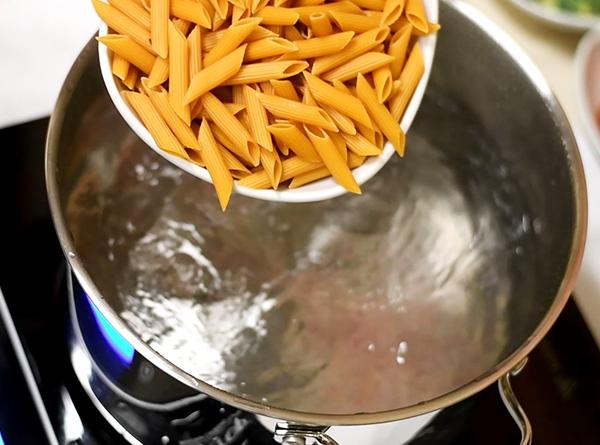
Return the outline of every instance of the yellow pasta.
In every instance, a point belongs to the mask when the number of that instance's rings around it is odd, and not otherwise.
[[[344,64],[337,67],[321,76],[323,80],[332,81],[337,80],[344,81],[355,78],[359,73],[364,74],[375,70],[380,67],[388,65],[393,61],[393,57],[380,52],[368,52]]]
[[[424,63],[422,53],[418,44],[415,44],[409,56],[405,66],[400,76],[400,92],[390,100],[390,111],[395,119],[399,120],[404,113],[406,107],[415,90],[418,83],[424,72]]]
[[[410,41],[412,26],[408,23],[405,27],[397,31],[392,37],[389,44],[388,54],[394,57],[394,61],[390,65],[393,78],[398,78],[401,72],[406,56],[408,45]]]
[[[150,29],[151,23],[150,15],[143,6],[137,3],[133,0],[109,0],[109,4],[113,6],[122,12],[134,21],[146,29]]]
[[[273,145],[271,137],[267,128],[268,124],[268,120],[266,111],[261,103],[257,93],[255,90],[246,85],[243,88],[243,95],[249,123],[250,134],[251,134],[257,144],[264,149],[271,152],[273,151]]]
[[[258,18],[249,18],[241,20],[227,29],[213,49],[206,55],[203,61],[203,65],[207,67],[220,60],[227,55],[240,46],[240,45],[259,25],[261,20]]]
[[[123,81],[127,76],[129,70],[130,64],[127,60],[115,53],[112,60],[111,67],[113,74],[117,77]]]
[[[149,74],[155,61],[155,56],[154,56],[131,38],[125,35],[108,34],[97,39],[118,55],[147,74]]]
[[[407,0],[406,9],[406,15],[407,19],[415,29],[425,34],[427,34],[429,30],[429,27],[424,8],[421,0]]]
[[[281,79],[294,76],[302,72],[309,66],[305,61],[290,60],[288,61],[280,61],[256,63],[241,66],[237,73],[220,84],[222,85],[239,85],[243,84],[264,82],[273,79]]]
[[[298,47],[297,51],[291,52],[284,55],[281,59],[297,59],[295,60],[326,56],[343,50],[348,44],[354,36],[354,32],[343,32],[321,37],[317,37],[309,39],[292,41]]]
[[[330,21],[328,15],[324,12],[317,12],[313,13],[309,16],[310,24],[310,28],[316,37],[322,37],[333,34],[333,29]],[[343,29],[343,31],[348,31],[347,29]]]
[[[212,9],[208,10],[203,3],[191,0],[170,0],[170,10],[172,15],[179,18],[184,19],[204,28],[210,29],[212,25],[212,21],[211,17]]]
[[[264,107],[272,114],[278,117],[312,125],[336,132],[337,128],[331,118],[321,108],[282,98],[277,96],[267,95],[263,93],[259,93],[260,100]]]
[[[196,149],[201,149],[193,131],[189,125],[179,117],[170,103],[168,93],[162,86],[150,87],[148,83],[148,79],[143,78],[141,81],[145,93],[147,94],[155,108],[156,108],[163,119],[184,147]]]
[[[278,96],[295,101],[301,101],[295,89],[294,85],[291,81],[287,80],[271,80],[270,83],[274,91],[274,95]]]
[[[154,54],[154,51],[150,43],[150,32],[117,9],[99,0],[92,0],[93,5],[97,13],[108,26],[113,30],[121,34],[128,36],[147,50]]]
[[[277,56],[298,50],[298,47],[293,43],[286,39],[278,37],[268,37],[263,39],[257,40],[249,43],[245,52],[244,61],[253,61]]]
[[[330,14],[335,24],[343,31],[352,31],[360,33],[379,27],[380,21],[378,17],[374,16],[368,16],[364,14],[358,14],[339,11],[331,11]]]
[[[299,127],[290,122],[279,122],[270,125],[267,127],[269,132],[278,140],[282,142],[294,152],[298,156],[308,162],[322,162],[318,154],[315,150],[307,136],[302,131]]]
[[[356,182],[348,166],[336,147],[334,142],[326,131],[321,128],[308,126],[304,125],[305,131],[319,155],[335,180],[342,186],[352,193],[361,194],[360,188]]]
[[[401,156],[404,154],[405,142],[405,136],[401,129],[397,119],[395,119],[385,105],[379,103],[376,92],[372,89],[368,82],[362,74],[359,74],[357,80],[357,94],[367,109],[369,115]]]
[[[175,26],[171,21],[168,25],[169,61],[169,102],[177,114],[182,119],[189,125],[191,121],[190,105],[184,99],[189,83],[189,52],[186,38]]]
[[[385,25],[388,26],[394,23],[401,17],[404,10],[405,2],[407,0],[386,0],[381,19],[381,25]]]
[[[153,50],[160,58],[167,58],[169,47],[168,24],[169,26],[169,0],[152,0],[151,5],[151,42]]]
[[[294,25],[298,21],[299,17],[299,13],[289,8],[276,7],[270,6],[266,6],[259,11],[255,16],[262,18],[262,25],[279,25],[283,26]]]
[[[216,87],[222,84],[227,79],[235,75],[241,67],[246,47],[245,44],[212,65],[204,68],[200,71],[192,78],[187,92],[185,96],[185,103],[189,103]]]
[[[385,27],[380,27],[361,34],[353,38],[344,49],[344,51],[329,55],[317,58],[313,63],[311,73],[315,75],[319,75],[336,67],[354,59],[358,56],[365,53],[384,41],[389,36],[389,28]]]
[[[311,92],[315,99],[319,102],[327,105],[350,117],[360,123],[367,126],[372,124],[366,109],[358,98],[347,93],[342,92],[333,86],[313,75],[309,73],[305,72],[304,77]]]
[[[110,50],[111,68],[123,91],[123,97],[137,114],[160,148],[208,170],[223,210],[228,205],[234,182],[244,187],[279,189],[284,186],[292,189],[329,176],[352,193],[361,193],[352,171],[371,157],[380,155],[388,139],[401,156],[404,151],[404,135],[399,123],[424,71],[424,62],[417,39],[440,29],[438,24],[428,22],[421,0],[92,0],[94,7],[113,33],[97,39]]]
[[[179,141],[169,128],[153,105],[150,99],[146,95],[135,92],[121,92],[122,95],[135,111],[157,143],[160,148],[170,153],[185,159],[189,157],[187,153]]]
[[[209,125],[206,120],[202,120],[198,138],[199,142],[202,147],[201,154],[204,162],[210,175],[216,191],[222,210],[226,210],[233,188],[233,179],[213,136]]]
[[[206,93],[201,98],[204,109],[216,126],[218,126],[233,144],[231,148],[236,150],[235,154],[253,164],[258,161],[252,157],[248,146],[250,142],[255,142],[246,128],[240,122],[225,106],[218,98],[211,93]]]
[[[392,91],[392,74],[390,66],[384,66],[373,71],[372,76],[379,103],[383,103],[386,102]]]

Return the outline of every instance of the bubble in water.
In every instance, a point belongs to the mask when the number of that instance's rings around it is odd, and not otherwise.
[[[75,258],[75,256],[76,256],[74,252],[70,251],[69,251],[67,255],[68,255],[69,258]]]
[[[367,348],[369,352],[374,352],[376,348],[374,343],[369,343],[369,344]]]
[[[161,439],[161,444],[166,445],[170,443],[170,438],[167,436],[162,436]]]
[[[266,403],[268,402],[268,398],[264,397],[262,397],[261,400],[262,403]]]
[[[396,357],[396,360],[398,364],[402,365],[406,363],[406,354],[408,350],[408,343],[405,341],[401,341],[398,346]]]
[[[519,256],[523,254],[524,252],[524,250],[522,246],[517,246],[515,249],[515,254]]]
[[[220,407],[222,408],[219,408],[219,412],[220,414],[224,414],[226,413],[226,409],[224,407]]]
[[[241,381],[240,384],[241,387],[245,387],[246,386],[246,382],[245,381]]]

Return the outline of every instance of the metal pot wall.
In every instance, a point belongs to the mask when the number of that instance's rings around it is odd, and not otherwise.
[[[582,166],[568,122],[540,73],[521,50],[490,22],[464,3],[449,1],[441,4],[441,31],[429,91],[409,136],[407,155],[390,163],[366,186],[362,197],[348,196],[317,204],[273,204],[235,196],[225,214],[220,212],[210,186],[172,169],[133,136],[113,109],[100,80],[95,43],[91,41],[79,57],[65,83],[50,124],[47,145],[47,181],[52,213],[62,247],[81,285],[110,322],[149,360],[183,383],[240,409],[288,421],[277,432],[287,442],[299,435],[329,443],[323,428],[300,425],[358,425],[401,420],[448,406],[499,380],[510,403],[509,376],[550,328],[570,294],[583,252],[586,223],[586,192]]]

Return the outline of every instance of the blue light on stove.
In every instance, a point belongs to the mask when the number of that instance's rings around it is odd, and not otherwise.
[[[135,349],[110,323],[92,302],[90,298],[86,295],[87,299],[92,311],[97,324],[103,336],[106,340],[111,348],[117,355],[120,360],[123,364],[128,365],[132,363],[135,353]],[[0,440],[0,445],[3,445],[1,441]]]

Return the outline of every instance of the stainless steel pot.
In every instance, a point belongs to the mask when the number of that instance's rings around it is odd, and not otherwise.
[[[440,36],[429,91],[410,134],[406,158],[392,162],[366,186],[362,197],[346,196],[319,204],[276,204],[235,196],[226,214],[219,211],[211,187],[167,166],[131,133],[110,104],[99,77],[95,44],[90,43],[78,58],[65,83],[50,123],[47,145],[47,182],[52,214],[63,249],[84,289],[104,314],[143,355],[181,382],[240,409],[288,421],[277,432],[287,442],[303,435],[331,444],[318,425],[357,425],[399,420],[448,406],[499,380],[510,403],[509,373],[518,367],[552,325],[570,294],[583,252],[586,221],[586,192],[582,166],[568,122],[542,76],[519,48],[490,22],[464,3],[449,1],[442,4]],[[524,444],[531,438],[524,425]]]

